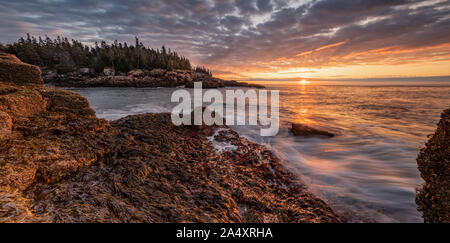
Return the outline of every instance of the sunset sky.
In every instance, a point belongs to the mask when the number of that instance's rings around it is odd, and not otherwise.
[[[134,36],[138,36],[146,46],[157,48],[164,45],[186,56],[196,65],[204,65],[212,70],[215,75],[223,78],[243,80],[284,80],[315,79],[370,78],[433,76],[450,76],[450,1],[364,0],[331,0],[311,1],[259,0],[255,1],[243,0],[154,0],[150,1],[138,0],[131,1],[119,0],[108,1],[42,0],[21,1],[0,0],[0,42],[4,44],[13,42],[26,33],[54,37],[61,35],[91,44],[98,40],[134,42]]]

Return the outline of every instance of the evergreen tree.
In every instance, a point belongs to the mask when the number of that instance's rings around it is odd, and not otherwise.
[[[92,68],[98,73],[102,72],[105,67],[110,67],[115,69],[116,73],[129,71],[137,68],[149,70],[156,68],[160,68],[170,70],[178,69],[187,70],[191,70],[192,68],[189,60],[164,46],[156,50],[145,47],[136,36],[134,46],[126,43],[120,43],[116,40],[110,45],[103,41],[99,43],[96,42],[92,48],[81,43],[80,41],[74,40],[69,41],[67,38],[59,36],[53,40],[47,36],[44,38],[31,36],[27,34],[26,39],[21,38],[15,43],[4,46],[0,45],[0,49],[15,55],[24,62],[50,69],[55,69],[61,73],[73,71],[77,69],[86,67]],[[208,70],[199,69],[209,74]]]
[[[7,52],[7,50],[6,46],[2,45],[2,43],[0,43],[0,52]]]

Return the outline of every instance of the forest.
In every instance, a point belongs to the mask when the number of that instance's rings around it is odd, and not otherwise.
[[[0,51],[16,55],[21,61],[35,65],[47,70],[55,70],[59,73],[65,73],[75,71],[80,68],[93,68],[97,73],[101,73],[105,67],[115,68],[116,73],[126,73],[134,69],[138,69],[151,70],[157,68],[172,70],[178,69],[185,70],[194,70],[198,72],[203,72],[211,75],[210,71],[203,67],[193,67],[187,58],[163,46],[159,49],[154,49],[145,47],[138,37],[135,37],[135,45],[130,45],[116,41],[111,44],[107,44],[106,41],[95,42],[94,46],[85,45],[80,41],[59,36],[55,39],[52,39],[47,36],[43,37],[34,37],[27,33],[26,38],[21,37],[18,41],[11,44],[4,45],[0,44]]]

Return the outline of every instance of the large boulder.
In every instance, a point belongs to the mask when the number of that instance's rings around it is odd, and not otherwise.
[[[10,54],[0,53],[0,82],[14,83],[19,85],[28,84],[44,84],[43,80],[41,77],[41,71],[38,67],[28,64],[22,62],[15,56]]]
[[[450,223],[450,108],[443,112],[436,131],[426,144],[425,148],[423,148],[417,158],[418,168],[425,182],[423,186],[417,190],[416,201],[418,206],[418,210],[422,212],[423,216],[425,222],[441,222]]]
[[[334,137],[334,134],[331,133],[327,131],[321,130],[314,128],[308,126],[303,124],[298,124],[294,123],[292,124],[292,128],[291,130],[295,136],[304,136],[306,137],[311,136],[315,136],[320,135],[318,136]]]
[[[22,63],[15,57],[11,55],[3,55],[0,64],[2,79],[0,83],[0,222],[47,222],[49,218],[41,217],[36,214],[31,203],[41,195],[39,189],[44,183],[53,184],[98,161],[108,152],[116,137],[107,121],[96,118],[86,99],[80,95],[73,92],[46,87],[42,85],[24,85],[39,83],[40,77],[32,76],[40,71],[36,67]]]
[[[47,108],[49,112],[68,113],[83,116],[95,116],[95,112],[92,108],[91,110],[88,100],[84,97],[74,92],[52,88],[48,88],[41,91],[43,97],[46,98],[48,103]]]

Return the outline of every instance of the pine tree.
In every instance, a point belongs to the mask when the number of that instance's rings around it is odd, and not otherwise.
[[[191,70],[192,67],[188,59],[169,49],[164,46],[156,50],[145,47],[138,37],[135,37],[135,46],[124,43],[120,43],[116,40],[110,45],[104,41],[96,42],[92,48],[81,43],[80,41],[74,40],[69,41],[67,37],[58,36],[53,40],[46,36],[44,38],[31,36],[27,34],[25,39],[21,38],[16,42],[5,47],[0,45],[0,51],[4,50],[9,53],[15,54],[21,60],[28,63],[51,69],[55,69],[59,72],[70,72],[82,67],[93,68],[97,73],[101,73],[105,67],[111,67],[115,69],[116,73],[129,71],[137,68],[150,70],[157,68],[172,70],[176,69]],[[209,74],[207,70],[199,69]]]

